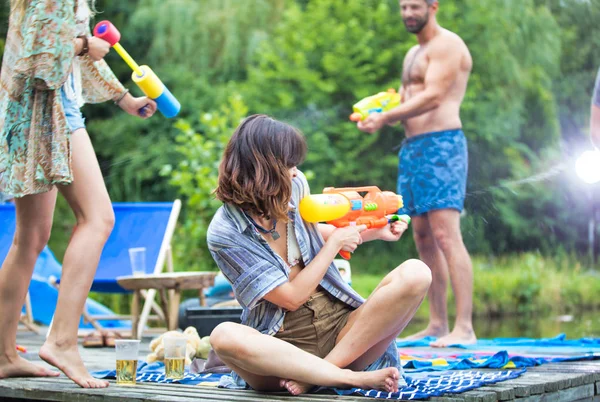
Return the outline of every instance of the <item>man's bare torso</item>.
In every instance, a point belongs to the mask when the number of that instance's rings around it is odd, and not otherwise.
[[[460,107],[466,91],[468,80],[472,66],[472,58],[466,45],[457,35],[443,28],[438,35],[422,46],[417,45],[410,49],[404,59],[401,92],[403,102],[410,99],[425,89],[425,81],[432,52],[445,51],[460,52],[461,60],[459,70],[452,76],[452,83],[449,90],[443,97],[439,106],[430,111],[402,122],[405,128],[406,136],[411,137],[424,133],[462,128],[460,117]]]

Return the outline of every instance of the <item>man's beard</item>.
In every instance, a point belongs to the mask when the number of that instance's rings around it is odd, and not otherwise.
[[[421,32],[421,31],[429,21],[429,13],[428,10],[426,14],[422,19],[418,19],[412,18],[416,23],[416,25],[410,26],[407,25],[406,20],[407,19],[403,19],[404,24],[408,32],[415,34],[417,34]]]

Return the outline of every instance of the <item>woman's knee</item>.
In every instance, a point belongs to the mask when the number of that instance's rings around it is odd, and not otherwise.
[[[400,285],[405,289],[403,293],[408,292],[419,297],[427,293],[432,281],[432,276],[430,268],[423,262],[417,259],[411,259],[406,261],[396,268]]]
[[[112,207],[100,216],[99,223],[99,228],[103,234],[107,239],[111,234],[115,224],[115,216]]]
[[[115,217],[114,212],[111,207],[100,211],[95,211],[92,216],[86,217],[79,217],[77,220],[77,227],[86,227],[90,229],[104,240],[108,239],[114,227],[115,223]]]
[[[17,224],[13,245],[21,250],[25,251],[33,256],[37,257],[47,245],[50,238],[52,223],[51,221],[47,222],[36,222],[26,227]]]
[[[244,353],[244,342],[242,342],[243,332],[240,324],[229,322],[223,322],[216,326],[210,335],[210,342],[212,347],[219,356],[228,355],[234,355],[239,356]]]

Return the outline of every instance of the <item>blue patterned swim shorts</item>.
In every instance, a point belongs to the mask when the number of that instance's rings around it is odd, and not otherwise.
[[[412,216],[424,214],[431,210],[444,209],[455,209],[462,212],[465,197],[468,167],[468,159],[466,139],[462,130],[458,129],[423,134],[405,139],[399,153],[399,169],[397,183],[397,193],[403,197],[404,207],[400,209],[398,213]]]

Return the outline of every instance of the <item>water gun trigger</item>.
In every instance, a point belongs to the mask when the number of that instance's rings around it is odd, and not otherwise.
[[[410,216],[405,214],[401,215],[399,215],[393,214],[395,215],[390,215],[386,218],[388,218],[388,222],[391,223],[398,221],[402,221],[408,224],[410,224],[411,220]]]
[[[339,253],[342,258],[346,260],[350,260],[351,258],[351,253],[348,251],[342,250],[341,249]]]

